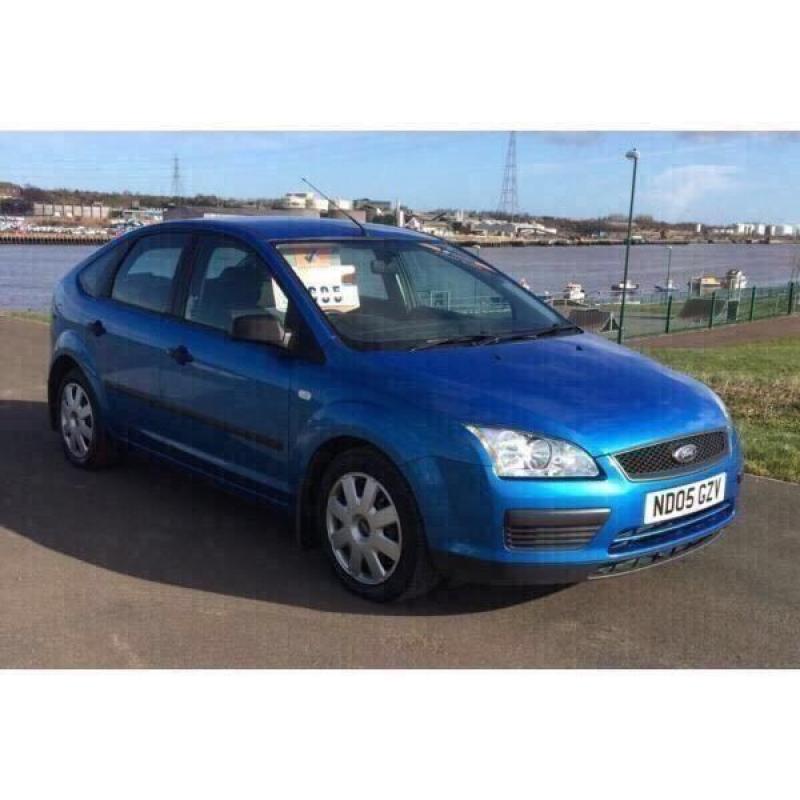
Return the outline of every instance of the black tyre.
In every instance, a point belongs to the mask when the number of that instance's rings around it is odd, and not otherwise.
[[[78,467],[88,469],[99,469],[114,463],[116,452],[104,425],[99,405],[89,382],[80,370],[72,369],[65,375],[60,384],[57,399],[56,419],[64,453],[68,461]]]
[[[430,562],[422,522],[413,493],[398,469],[385,457],[370,447],[345,452],[334,459],[325,471],[317,497],[317,523],[323,546],[339,578],[349,590],[370,600],[383,601],[405,599],[426,593],[440,580]]]

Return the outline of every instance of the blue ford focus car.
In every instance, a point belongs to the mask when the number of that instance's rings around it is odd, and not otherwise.
[[[274,217],[184,221],[146,227],[115,240],[81,263],[60,282],[54,296],[49,394],[50,417],[70,463],[88,469],[110,466],[121,453],[136,449],[201,474],[228,488],[289,509],[300,544],[324,548],[338,577],[351,590],[370,599],[389,600],[424,592],[443,575],[491,583],[562,583],[614,575],[668,561],[710,541],[734,518],[742,466],[737,435],[723,403],[704,385],[580,329],[485,262],[440,240],[387,226],[361,226],[348,221]]]

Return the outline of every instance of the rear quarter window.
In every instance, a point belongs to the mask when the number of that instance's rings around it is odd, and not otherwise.
[[[99,255],[80,271],[78,278],[79,285],[84,292],[92,297],[100,297],[107,293],[115,266],[118,261],[120,253],[120,246],[114,246]]]

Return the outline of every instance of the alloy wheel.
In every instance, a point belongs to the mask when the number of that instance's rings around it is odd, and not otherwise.
[[[326,528],[332,551],[339,565],[351,577],[360,583],[368,585],[382,584],[390,578],[399,563],[402,551],[402,532],[398,511],[386,488],[374,478],[364,473],[346,473],[337,480],[329,492],[326,511]]]
[[[64,387],[61,400],[60,412],[62,439],[70,454],[80,461],[85,460],[88,456],[94,436],[94,418],[91,403],[87,393],[81,385],[75,382],[69,382]]]

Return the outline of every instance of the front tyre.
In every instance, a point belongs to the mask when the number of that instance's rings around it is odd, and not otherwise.
[[[103,424],[98,403],[88,381],[80,370],[74,369],[68,372],[61,381],[58,393],[58,425],[65,457],[75,466],[87,469],[95,469],[107,466],[113,461],[113,447]]]
[[[387,601],[418,596],[430,590],[439,580],[430,562],[421,519],[410,487],[394,465],[378,452],[367,447],[337,455],[325,471],[318,496],[317,521],[323,545],[337,575],[347,588],[360,596],[377,601]]]

